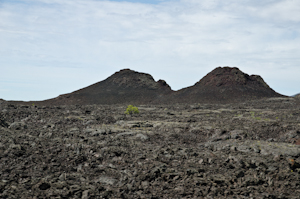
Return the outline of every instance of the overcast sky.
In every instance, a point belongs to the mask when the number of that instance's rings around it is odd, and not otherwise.
[[[42,100],[57,97],[58,95],[71,92],[103,80],[117,71],[126,68],[151,74],[155,80],[164,79],[174,91],[194,84],[217,66],[226,66],[237,67],[245,73],[261,75],[270,87],[281,94],[292,95],[300,92],[300,0],[152,0],[105,0],[0,0],[0,98],[7,100]]]

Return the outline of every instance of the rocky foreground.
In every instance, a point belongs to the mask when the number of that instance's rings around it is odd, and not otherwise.
[[[0,104],[0,198],[153,198],[300,198],[300,100],[292,98],[272,98],[237,104],[219,105],[194,104],[189,105],[139,106],[140,114],[131,116],[123,114],[127,105],[103,106],[99,105],[81,106],[47,106]]]

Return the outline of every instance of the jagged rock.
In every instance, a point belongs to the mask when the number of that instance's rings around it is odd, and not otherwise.
[[[22,130],[27,128],[27,125],[23,122],[15,122],[11,124],[10,124],[8,128],[10,129],[17,130]]]
[[[231,104],[208,105],[201,104],[195,109],[188,105],[173,104],[167,105],[143,105],[142,113],[134,117],[123,117],[126,106],[104,106],[98,105],[80,106],[53,106],[37,107],[4,104],[2,108],[8,110],[1,113],[8,124],[23,122],[28,128],[10,128],[0,127],[0,198],[160,198],[236,198],[241,197],[264,198],[298,198],[300,171],[300,146],[295,144],[299,138],[299,128],[300,104],[283,103],[282,100],[261,100]],[[112,115],[118,122],[105,124],[101,120],[97,121],[95,116],[100,116]],[[75,117],[91,117],[82,120]],[[94,121],[86,125],[85,121]],[[190,117],[195,122],[188,122]]]
[[[143,134],[137,134],[136,137],[137,138],[143,141],[145,141],[149,139],[149,137]]]
[[[117,180],[113,178],[104,176],[101,177],[95,181],[98,182],[109,185],[113,185],[117,183]]]
[[[48,183],[42,183],[39,185],[39,189],[42,190],[46,190],[50,188],[52,186]]]
[[[88,199],[89,197],[89,190],[86,190],[82,192],[82,196],[81,199]]]
[[[4,127],[7,128],[9,126],[1,114],[0,117],[0,127]]]

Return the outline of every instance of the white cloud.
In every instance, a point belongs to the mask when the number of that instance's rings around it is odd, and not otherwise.
[[[92,0],[41,0],[37,1],[29,0],[4,0],[0,5],[0,68],[11,68],[7,73],[1,73],[0,78],[5,80],[15,81],[19,80],[32,82],[37,85],[37,89],[59,87],[64,89],[42,94],[22,95],[12,94],[13,90],[9,89],[11,82],[0,87],[0,98],[11,99],[43,99],[56,96],[65,92],[70,92],[106,78],[109,75],[122,68],[128,68],[152,74],[155,79],[161,78],[166,80],[176,90],[193,84],[217,66],[236,66],[248,73],[260,74],[267,82],[280,82],[270,86],[280,93],[291,94],[300,92],[294,82],[300,83],[297,76],[300,52],[299,47],[300,18],[299,14],[300,2],[291,0],[247,1],[230,0],[226,1],[216,0],[195,0],[165,1],[161,3],[153,4]],[[36,71],[34,76],[24,76],[24,72],[17,72],[21,68],[25,71]],[[61,83],[65,81],[74,81],[73,85]],[[21,89],[31,91],[31,85]],[[283,67],[285,71],[284,76],[280,75]],[[3,89],[11,91],[6,93]]]
[[[300,6],[300,2],[296,0],[287,0],[283,1],[278,1],[268,6],[258,14],[266,20],[270,20],[283,22],[285,21],[290,23],[291,22],[300,22],[300,12],[299,14]]]

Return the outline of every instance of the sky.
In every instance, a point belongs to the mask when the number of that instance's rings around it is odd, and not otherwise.
[[[193,85],[215,68],[221,66],[237,67],[244,73],[260,75],[271,88],[284,95],[293,95],[300,92],[300,0],[152,0],[18,0],[0,0],[0,98],[7,100],[21,100],[25,101],[50,99],[62,94],[69,93],[103,80],[121,69],[128,68],[140,72],[151,74],[155,80],[164,79],[174,91]]]

